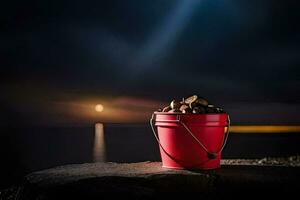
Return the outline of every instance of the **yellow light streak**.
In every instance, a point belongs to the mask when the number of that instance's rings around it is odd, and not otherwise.
[[[235,133],[279,133],[296,132],[300,133],[300,126],[277,125],[235,125],[230,127],[230,132]]]

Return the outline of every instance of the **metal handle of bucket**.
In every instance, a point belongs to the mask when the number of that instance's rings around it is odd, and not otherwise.
[[[157,141],[159,145],[166,155],[167,155],[173,160],[178,160],[175,158],[166,151],[161,143],[157,133],[156,132],[154,126],[154,121],[153,123],[154,118],[154,114],[152,114],[152,116],[150,120],[150,124],[152,129],[153,135],[154,133],[155,138]],[[174,120],[165,120],[165,122],[172,122],[170,121],[174,122]],[[177,119],[176,122],[179,122]]]
[[[162,122],[171,122],[180,123],[187,131],[193,138],[207,153],[209,158],[212,159],[216,158],[216,157],[224,148],[227,142],[228,137],[229,133],[230,125],[230,118],[228,114],[227,117],[227,128],[222,146],[218,152],[210,152],[202,142],[198,140],[198,139],[192,132],[184,122],[180,119],[180,115],[176,115],[176,120],[159,120]],[[164,152],[168,155],[169,155],[164,149],[159,139],[154,127],[153,122],[154,118],[154,114],[152,114],[152,116],[150,120],[150,124],[154,135],[157,141]]]

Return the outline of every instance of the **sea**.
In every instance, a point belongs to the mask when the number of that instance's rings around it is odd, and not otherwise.
[[[1,158],[0,162],[1,166],[0,175],[0,189],[11,185],[20,183],[25,175],[31,172],[45,169],[61,165],[96,162],[112,162],[127,163],[149,161],[160,161],[159,148],[149,124],[94,124],[84,127],[16,127],[2,128],[0,135],[0,152]],[[300,133],[286,133],[267,133],[263,134],[255,133],[231,133],[222,154],[222,158],[246,158],[283,157],[287,156],[300,155]]]

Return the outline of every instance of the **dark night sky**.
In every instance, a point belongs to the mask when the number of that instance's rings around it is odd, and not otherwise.
[[[1,23],[4,27],[0,33],[1,71],[1,121],[7,124],[12,120],[21,123],[34,125],[47,124],[73,124],[87,123],[99,118],[105,121],[122,122],[119,118],[91,115],[78,116],[76,109],[83,111],[98,102],[115,109],[136,110],[135,116],[129,122],[144,121],[151,111],[161,104],[173,99],[196,93],[225,108],[231,115],[235,123],[255,124],[299,124],[300,120],[297,113],[300,109],[300,2],[288,1],[262,0],[258,1],[228,0],[188,0],[184,1],[156,0],[142,1],[138,0],[88,1],[76,2],[60,1],[27,1],[13,2],[1,6]]]

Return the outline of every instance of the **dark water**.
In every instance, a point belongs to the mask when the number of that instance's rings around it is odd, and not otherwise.
[[[26,174],[33,171],[60,165],[77,163],[94,162],[95,146],[95,127],[81,127],[67,128],[63,127],[47,128],[42,128],[36,127],[32,128],[12,128],[2,129],[0,136],[0,152],[1,156],[0,187],[5,187],[18,181]],[[104,140],[106,152],[106,161],[121,162],[160,161],[159,150],[150,128],[147,124],[129,125],[120,125],[110,124],[104,126]],[[251,133],[247,134],[230,134],[227,145],[223,152],[223,158],[259,158],[267,156],[281,156],[300,155],[300,133],[294,133],[258,134]]]

